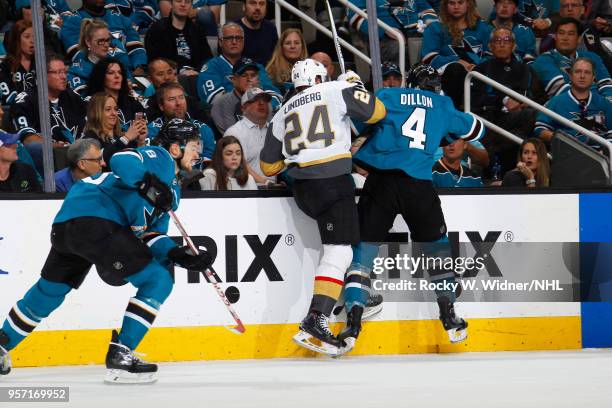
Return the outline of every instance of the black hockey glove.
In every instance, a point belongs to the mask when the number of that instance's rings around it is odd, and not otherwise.
[[[199,248],[199,254],[195,255],[193,251],[187,245],[182,247],[175,247],[168,252],[168,258],[175,263],[186,269],[200,271],[208,269],[214,263],[214,258],[205,250]]]
[[[164,183],[154,174],[146,172],[141,183],[138,187],[139,194],[143,197],[152,205],[156,208],[164,212],[170,211],[172,209],[173,197],[173,193],[169,186]]]

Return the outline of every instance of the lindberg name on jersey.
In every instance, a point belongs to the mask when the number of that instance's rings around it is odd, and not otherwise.
[[[432,98],[424,95],[419,94],[415,94],[409,93],[411,94],[401,94],[401,98],[400,103],[406,105],[418,105],[426,107],[433,108],[433,103]]]
[[[288,103],[284,107],[284,113],[286,114],[290,111],[298,107],[306,104],[312,102],[321,100],[321,92],[313,92],[315,93],[307,94],[303,95],[296,99]]]

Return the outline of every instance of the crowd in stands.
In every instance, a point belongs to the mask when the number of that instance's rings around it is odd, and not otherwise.
[[[308,44],[298,23],[278,34],[273,23],[268,19],[273,3],[266,0],[243,0],[242,15],[220,26],[220,6],[228,0],[83,0],[75,10],[64,0],[42,0],[51,134],[43,136],[38,109],[34,37],[31,0],[0,0],[0,29],[5,39],[0,45],[0,161],[0,191],[40,191],[43,171],[43,137],[52,139],[58,191],[67,191],[72,183],[108,168],[113,153],[150,143],[166,121],[177,118],[191,121],[200,130],[201,150],[197,166],[199,174],[188,188],[208,190],[244,190],[291,184],[291,179],[265,177],[258,164],[271,117],[294,91],[290,74],[294,62],[310,57],[323,63],[331,80],[338,74],[329,45],[319,39]],[[429,64],[441,74],[442,90],[460,110],[464,104],[464,79],[469,71],[478,72],[603,137],[612,138],[612,108],[611,49],[605,37],[612,37],[612,8],[609,0],[491,0],[491,15],[481,17],[475,0],[376,0],[378,17],[404,37],[421,37],[420,61],[406,61],[406,66],[419,62]],[[432,171],[436,187],[478,187],[490,184],[507,186],[548,187],[551,173],[547,153],[555,132],[562,131],[602,152],[602,148],[587,137],[480,81],[472,81],[471,111],[524,140],[522,146],[489,129],[481,144],[459,141],[440,148]],[[404,74],[398,66],[399,48],[393,35],[379,28],[384,88],[402,86]],[[343,36],[349,33],[367,52],[368,20],[333,1],[334,18]],[[355,134],[354,150],[359,148],[365,134]],[[365,0],[350,0],[358,8],[366,9]],[[356,184],[368,174],[357,168]],[[313,0],[318,11],[324,1]]]

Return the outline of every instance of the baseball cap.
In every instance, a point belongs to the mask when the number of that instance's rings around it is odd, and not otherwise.
[[[0,147],[4,145],[13,145],[18,143],[20,139],[19,135],[17,134],[13,134],[7,133],[1,130],[0,131]]]
[[[402,75],[398,65],[390,62],[384,62],[381,67],[382,69],[382,76],[385,77],[389,75],[394,73],[400,76]]]
[[[268,102],[272,99],[271,95],[267,93],[261,89],[256,87],[254,87],[246,90],[241,99],[241,104],[243,105],[254,100],[259,97],[265,98]]]
[[[246,70],[250,68],[259,71],[259,68],[256,62],[249,58],[241,58],[233,67],[232,73],[235,75],[241,75]]]

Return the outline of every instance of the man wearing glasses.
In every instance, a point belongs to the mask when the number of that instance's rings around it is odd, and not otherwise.
[[[511,30],[516,40],[515,45],[514,54],[517,59],[527,63],[533,61],[536,56],[536,48],[535,35],[532,29],[525,25],[516,23],[516,15],[518,8],[518,0],[495,0],[495,19],[491,20],[491,24],[496,28],[500,28],[504,27]]]
[[[67,157],[68,167],[65,168],[55,173],[56,192],[68,192],[74,183],[86,177],[102,172],[102,169],[105,164],[99,142],[95,139],[88,138],[86,139],[80,139],[75,142],[68,148]]]
[[[47,67],[49,107],[51,127],[51,135],[41,135],[41,127],[38,109],[37,89],[33,89],[19,94],[15,99],[15,103],[10,107],[9,116],[13,128],[19,135],[24,145],[32,157],[39,173],[43,174],[42,157],[42,137],[51,137],[55,148],[61,148],[74,142],[81,134],[85,124],[86,106],[80,96],[67,87],[67,68],[61,56],[49,54],[46,63]]]
[[[219,48],[222,54],[210,60],[203,66],[197,80],[197,84],[198,96],[200,100],[209,104],[214,104],[214,99],[218,96],[224,93],[232,91],[234,87],[231,81],[233,66],[241,59],[244,47],[244,32],[241,26],[233,22],[224,25],[219,32]],[[280,100],[280,95],[279,91],[273,84],[265,69],[261,64],[257,64],[259,71],[259,83],[261,88],[266,91],[271,91]]]
[[[528,138],[533,129],[535,118],[535,111],[524,104],[511,98],[480,81],[473,81],[471,94],[474,112],[503,128],[521,137]],[[489,47],[494,57],[476,66],[475,71],[485,75],[520,94],[531,97],[530,86],[532,79],[531,71],[525,63],[516,60],[512,55],[516,44],[513,32],[508,28],[497,28],[490,35]],[[488,130],[482,141],[486,148],[493,164],[495,163],[495,156],[502,168],[502,173],[513,168],[516,161],[516,145]]]

